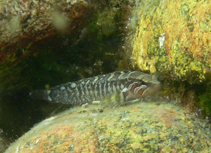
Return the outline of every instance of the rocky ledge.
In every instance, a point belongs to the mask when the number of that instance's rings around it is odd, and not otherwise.
[[[77,107],[64,112],[55,116],[49,118],[41,122],[20,138],[7,149],[5,153],[22,152],[84,152],[198,152],[207,152],[211,151],[211,141],[210,124],[205,120],[197,118],[196,114],[190,113],[182,107],[178,106],[171,102],[159,101],[161,102],[143,102],[117,108],[109,108],[104,110],[103,112],[95,111],[95,106],[90,106],[86,108]]]

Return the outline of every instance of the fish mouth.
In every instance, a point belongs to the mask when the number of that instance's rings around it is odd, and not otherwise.
[[[158,90],[162,87],[162,84],[160,83],[156,84],[151,85],[153,86],[153,89],[154,87],[157,91]]]
[[[156,83],[158,84],[152,84],[149,86],[148,87],[145,91],[144,89],[142,96],[143,94],[143,98],[144,97],[155,94],[161,87],[163,85],[160,83]]]

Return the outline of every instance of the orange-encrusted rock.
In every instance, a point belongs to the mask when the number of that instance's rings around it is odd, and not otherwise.
[[[5,153],[40,152],[73,152],[77,153],[82,152],[157,152],[196,152],[194,151],[202,152],[211,151],[211,141],[210,124],[203,120],[199,119],[193,114],[186,111],[181,107],[162,101],[164,102],[143,102],[136,104],[115,108],[107,108],[102,112],[98,112],[96,106],[89,106],[88,108],[84,109],[80,107],[72,109],[45,120],[41,122],[20,138],[7,149]]]

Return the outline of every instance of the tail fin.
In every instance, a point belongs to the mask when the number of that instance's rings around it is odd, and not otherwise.
[[[30,97],[37,100],[41,100],[52,101],[51,97],[49,95],[51,91],[49,90],[36,90],[29,93],[29,95]]]

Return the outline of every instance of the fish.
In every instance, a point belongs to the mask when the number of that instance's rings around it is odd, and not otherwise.
[[[104,107],[115,107],[120,106],[132,101],[152,95],[160,89],[161,85],[157,78],[154,74],[149,74],[139,71],[135,71],[126,70],[122,71],[117,71],[107,74],[100,75],[93,77],[83,79],[74,82],[70,82],[52,87],[46,90],[37,90],[30,92],[30,96],[35,99],[50,101],[50,102],[68,104],[76,106],[81,106],[85,104],[92,104],[98,102]]]

